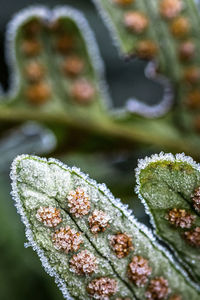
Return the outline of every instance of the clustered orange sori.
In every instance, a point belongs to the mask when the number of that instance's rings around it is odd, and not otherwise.
[[[36,217],[36,218],[46,226],[49,227],[55,227],[62,222],[61,213],[60,215],[60,210],[54,207],[42,207],[42,206],[37,210]]]
[[[100,277],[100,278],[92,280],[88,285],[87,287],[87,291],[93,298],[103,300],[109,300],[111,296],[113,296],[117,291],[117,282],[115,279],[107,277]]]
[[[97,262],[96,258],[92,253],[87,250],[82,250],[82,251],[77,254],[78,255],[73,255],[71,259],[70,260],[70,267],[73,272],[78,275],[90,275],[96,271],[97,269]]]
[[[25,76],[27,80],[27,86],[24,93],[26,98],[31,104],[36,105],[40,105],[45,103],[50,98],[51,94],[51,89],[49,84],[44,80],[45,74],[45,69],[42,63],[38,61],[37,56],[42,52],[42,46],[39,37],[42,27],[41,21],[35,19],[31,20],[24,25],[23,32],[24,33],[23,40],[21,46],[22,53],[27,57],[27,61],[24,70]]]
[[[115,253],[118,258],[123,258],[127,256],[130,252],[132,250],[133,250],[132,238],[128,235],[124,233],[118,233],[112,236],[111,235],[110,241],[111,247]]]
[[[69,208],[70,213],[74,215],[75,217],[79,218],[84,216],[88,214],[90,210],[90,201],[89,197],[84,188],[79,187],[75,190],[70,191],[67,197],[68,202],[67,204]]]
[[[152,268],[150,267],[149,266],[148,260],[140,256],[133,256],[131,263],[128,266],[128,275],[129,279],[135,283],[138,287],[142,287],[143,286],[147,283],[148,279],[152,272]]]
[[[61,54],[61,71],[65,76],[70,78],[71,86],[69,93],[72,99],[78,104],[85,105],[89,104],[94,101],[95,92],[95,88],[93,83],[88,79],[84,76],[84,72],[87,68],[86,63],[82,57],[77,52],[79,51],[78,47],[79,47],[76,39],[72,32],[68,32],[61,23],[57,21],[54,27],[53,25],[54,30],[53,30],[56,35],[55,48],[58,53]]]
[[[186,240],[190,245],[194,247],[198,247],[199,249],[200,245],[200,227],[195,227],[194,229],[190,231],[186,231],[184,234],[184,236]]]
[[[110,218],[105,212],[101,210],[97,210],[95,209],[92,214],[88,219],[89,223],[89,225],[90,229],[93,234],[96,234],[100,232],[103,232],[108,228],[109,224]]]
[[[192,196],[192,202],[193,206],[197,212],[200,212],[200,187],[198,187],[195,191],[193,195]]]
[[[67,255],[70,251],[73,252],[74,252],[79,250],[80,246],[83,242],[83,240],[80,233],[75,231],[76,230],[72,229],[68,226],[64,227],[59,228],[61,229],[56,230],[54,234],[53,235],[53,240],[54,246],[57,250],[61,250],[65,252]]]
[[[177,227],[184,228],[191,228],[192,225],[196,217],[197,216],[193,215],[189,212],[184,209],[180,209],[174,208],[173,209],[169,211],[166,217],[167,220],[173,225]]]
[[[145,294],[146,299],[151,300],[159,300],[166,299],[168,296],[170,292],[169,285],[168,287],[168,282],[165,278],[161,277],[157,277],[151,280],[149,285]]]

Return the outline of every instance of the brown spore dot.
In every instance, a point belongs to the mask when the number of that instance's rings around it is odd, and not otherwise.
[[[68,52],[74,48],[75,42],[74,37],[70,35],[64,34],[60,36],[59,36],[56,41],[56,49],[59,53],[63,54],[67,54]]]
[[[154,59],[158,51],[157,45],[153,41],[149,40],[141,40],[136,47],[136,53],[141,59],[145,59],[149,60]]]
[[[73,272],[78,275],[90,275],[96,271],[97,269],[97,262],[96,258],[92,253],[87,250],[82,250],[82,251],[77,254],[78,255],[73,255],[71,259],[70,260],[70,267]]]
[[[62,222],[61,216],[60,214],[60,210],[54,207],[42,207],[42,206],[37,210],[36,217],[39,222],[43,223],[45,226],[50,227],[55,227]]]
[[[191,66],[192,67],[187,67],[184,72],[184,79],[187,83],[192,84],[196,84],[200,82],[200,69],[199,67]]]
[[[151,280],[149,285],[148,286],[147,290],[145,294],[146,299],[151,300],[160,300],[167,299],[168,295],[169,295],[170,291],[167,280],[161,276],[162,277],[157,277]]]
[[[49,99],[51,95],[51,90],[50,85],[44,82],[38,82],[40,83],[35,83],[31,85],[26,89],[25,94],[26,97],[31,104],[36,105],[40,105],[46,103]]]
[[[160,12],[162,16],[163,17],[167,19],[171,19],[178,16],[181,11],[183,7],[183,5],[182,0],[162,0],[160,3]]]
[[[108,277],[102,277],[93,280],[89,283],[87,287],[87,291],[93,298],[101,300],[109,300],[111,296],[113,296],[117,291],[117,284],[116,280]]]
[[[166,217],[166,218],[170,223],[176,227],[185,228],[191,228],[192,225],[196,217],[197,216],[193,215],[189,212],[184,209],[180,209],[174,208],[173,209],[169,211]]]
[[[173,36],[177,38],[181,38],[186,37],[190,30],[190,21],[185,17],[181,16],[174,19],[170,25],[170,29]]]
[[[115,252],[116,256],[120,259],[125,257],[129,254],[131,250],[133,250],[132,238],[126,234],[124,233],[118,233],[112,236],[111,235],[110,241],[111,247],[114,252]]]
[[[30,82],[37,82],[44,78],[45,73],[45,69],[42,63],[40,63],[36,61],[30,61],[25,67],[25,74],[27,78]]]
[[[35,36],[41,32],[42,26],[42,22],[38,19],[32,19],[34,20],[30,20],[29,22],[25,24],[23,29],[26,36],[29,37]]]
[[[83,242],[83,240],[81,236],[81,233],[77,232],[73,229],[72,229],[68,226],[64,227],[62,227],[58,230],[56,230],[54,234],[52,239],[53,241],[54,247],[58,250],[64,251],[67,255],[70,252],[75,252],[79,250],[80,246]]]
[[[200,108],[200,89],[198,88],[196,88],[194,89],[188,93],[186,103],[187,104],[189,108],[193,109]]]
[[[199,186],[196,190],[195,188],[195,191],[193,195],[192,196],[192,202],[193,206],[197,212],[200,212],[200,188]],[[198,120],[199,124],[199,132],[200,130],[200,116]]]
[[[173,295],[168,299],[171,300],[182,300],[182,297],[181,296],[176,294],[177,295]]]
[[[113,0],[113,3],[118,4],[116,5],[127,6],[135,2],[135,0]]]
[[[96,234],[100,232],[104,232],[109,226],[110,217],[103,211],[101,210],[94,210],[94,211],[90,217],[89,215],[88,222],[89,220],[89,225],[90,229],[93,234]]]
[[[75,190],[70,191],[67,197],[68,201],[68,206],[70,210],[70,213],[74,215],[75,217],[80,218],[88,214],[90,210],[90,200],[88,195],[84,188],[79,187]]]
[[[184,41],[186,42],[182,42],[179,47],[179,57],[181,61],[188,61],[192,59],[194,57],[195,53],[195,46],[194,42],[190,41]]]
[[[78,103],[83,105],[87,104],[89,104],[94,100],[95,90],[95,89],[91,82],[83,78],[76,80],[72,86],[71,91],[71,95],[74,100]]]
[[[27,55],[25,56],[33,57],[39,55],[41,53],[42,47],[39,41],[35,39],[29,39],[22,41],[21,47],[23,54]]]
[[[136,286],[141,287],[145,285],[147,283],[148,279],[152,272],[152,268],[148,266],[150,265],[149,264],[148,260],[140,256],[133,256],[131,263],[128,266],[128,276],[131,281],[133,281]]]
[[[83,59],[75,55],[71,55],[66,58],[63,63],[62,66],[64,73],[68,75],[73,77],[74,76],[80,75],[83,72],[84,68],[84,64],[85,66]]]
[[[186,240],[191,246],[199,248],[200,246],[200,227],[196,227],[194,230],[188,231],[184,233],[185,238]]]
[[[143,33],[147,28],[149,24],[149,21],[147,16],[141,12],[135,11],[129,11],[131,12],[127,12],[124,16],[124,24],[126,27],[128,29],[134,33],[139,34]]]

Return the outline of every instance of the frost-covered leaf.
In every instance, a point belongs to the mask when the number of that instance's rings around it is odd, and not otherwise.
[[[53,159],[48,160],[33,156],[23,155],[16,158],[12,165],[12,194],[26,229],[26,236],[29,244],[38,254],[45,269],[51,276],[55,276],[57,282],[62,291],[65,298],[74,299],[88,299],[92,297],[96,299],[115,299],[120,298],[141,299],[165,299],[169,296],[180,295],[183,300],[198,298],[198,289],[187,277],[185,273],[175,262],[166,250],[157,244],[150,231],[145,227],[137,222],[131,213],[119,200],[115,199],[104,184],[100,185],[76,168],[70,168]],[[159,287],[156,293],[155,284]]]
[[[156,155],[139,161],[137,172],[137,183],[138,181],[137,191],[151,217],[157,235],[167,242],[175,252],[192,276],[199,282],[200,280],[200,198],[198,190],[200,186],[200,166],[189,157],[179,154],[175,156],[161,153],[160,155]]]

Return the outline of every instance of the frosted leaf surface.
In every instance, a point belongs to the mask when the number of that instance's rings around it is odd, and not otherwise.
[[[174,156],[169,154],[162,154],[154,156],[139,161],[137,172],[137,191],[152,219],[157,235],[166,241],[179,257],[187,269],[195,278],[199,283],[200,279],[200,249],[198,245],[198,232],[195,236],[196,246],[189,243],[186,238],[186,232],[190,232],[192,233],[195,228],[200,226],[200,217],[198,211],[195,209],[193,201],[195,191],[200,185],[200,166],[197,164],[190,158],[183,155],[178,155]]]
[[[56,277],[56,281],[60,287],[66,299],[89,299],[87,287],[92,280],[99,278],[110,278],[116,280],[117,284],[117,291],[110,299],[121,297],[144,300],[147,285],[138,288],[128,277],[128,268],[133,256],[138,255],[145,258],[148,262],[152,272],[150,277],[147,281],[155,277],[162,276],[166,279],[172,292],[182,294],[183,300],[192,299],[197,299],[198,292],[196,287],[185,277],[181,268],[177,267],[167,251],[159,246],[155,241],[150,231],[145,227],[137,222],[128,210],[124,207],[120,201],[114,198],[105,185],[99,185],[93,180],[76,168],[70,168],[53,159],[48,160],[32,156],[24,155],[16,158],[12,165],[12,170],[11,174],[13,190],[12,194],[19,212],[26,227],[26,235],[29,242],[33,248],[38,254],[47,272]],[[91,253],[91,257],[96,258],[97,268],[89,275],[79,275],[70,268],[70,259],[85,249]],[[75,215],[70,213],[70,208],[68,205],[68,194],[78,188],[82,188],[90,201],[90,209],[86,215],[76,217]],[[72,248],[67,248],[71,251],[62,251],[65,247],[65,241],[62,236],[57,234],[57,241],[61,240],[61,250],[56,250],[52,240],[53,233],[61,228],[68,228],[69,227],[73,234],[79,233],[83,242],[79,246],[79,250],[74,252]],[[113,250],[111,243],[113,235],[119,233],[124,233],[131,237],[133,246],[130,250],[128,255],[122,258],[118,258]],[[54,207],[60,211],[60,217],[63,221],[54,228],[45,226],[45,222],[40,222],[36,216],[39,207]],[[93,215],[94,210],[96,212],[100,211],[104,212],[99,219],[106,216],[106,221],[109,225],[104,227],[104,230],[94,232],[90,230],[88,218]],[[80,206],[80,198],[77,206]]]

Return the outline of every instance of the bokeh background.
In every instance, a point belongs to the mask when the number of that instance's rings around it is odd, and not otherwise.
[[[145,148],[137,144],[137,147],[124,145],[120,147],[107,147],[105,139],[91,139],[87,136],[85,137],[79,132],[75,131],[71,132],[66,128],[64,132],[60,127],[46,128],[41,124],[29,123],[23,124],[8,122],[0,122],[0,129],[0,300],[59,300],[63,299],[54,282],[43,270],[37,256],[31,249],[24,249],[25,238],[24,229],[10,196],[10,183],[9,174],[11,161],[17,155],[23,153],[31,153],[46,156],[54,156],[71,166],[75,165],[80,167],[84,172],[88,173],[99,182],[105,182],[113,193],[132,208],[138,219],[149,225],[148,219],[145,215],[143,207],[134,194],[134,169],[137,164],[137,159],[161,150],[150,145]],[[6,25],[15,13],[21,9],[30,5],[44,4],[50,7],[57,5],[71,5],[79,9],[86,15],[91,27],[95,33],[106,68],[106,76],[113,102],[113,106],[122,107],[127,99],[131,96],[150,104],[158,103],[162,95],[162,88],[156,83],[145,78],[144,74],[145,62],[136,59],[126,62],[122,60],[113,44],[108,32],[90,0],[30,1],[24,0],[10,1],[0,0],[1,7],[0,14],[0,81],[4,90],[8,90],[10,74],[6,64],[4,46]],[[72,143],[71,135],[76,142]]]

